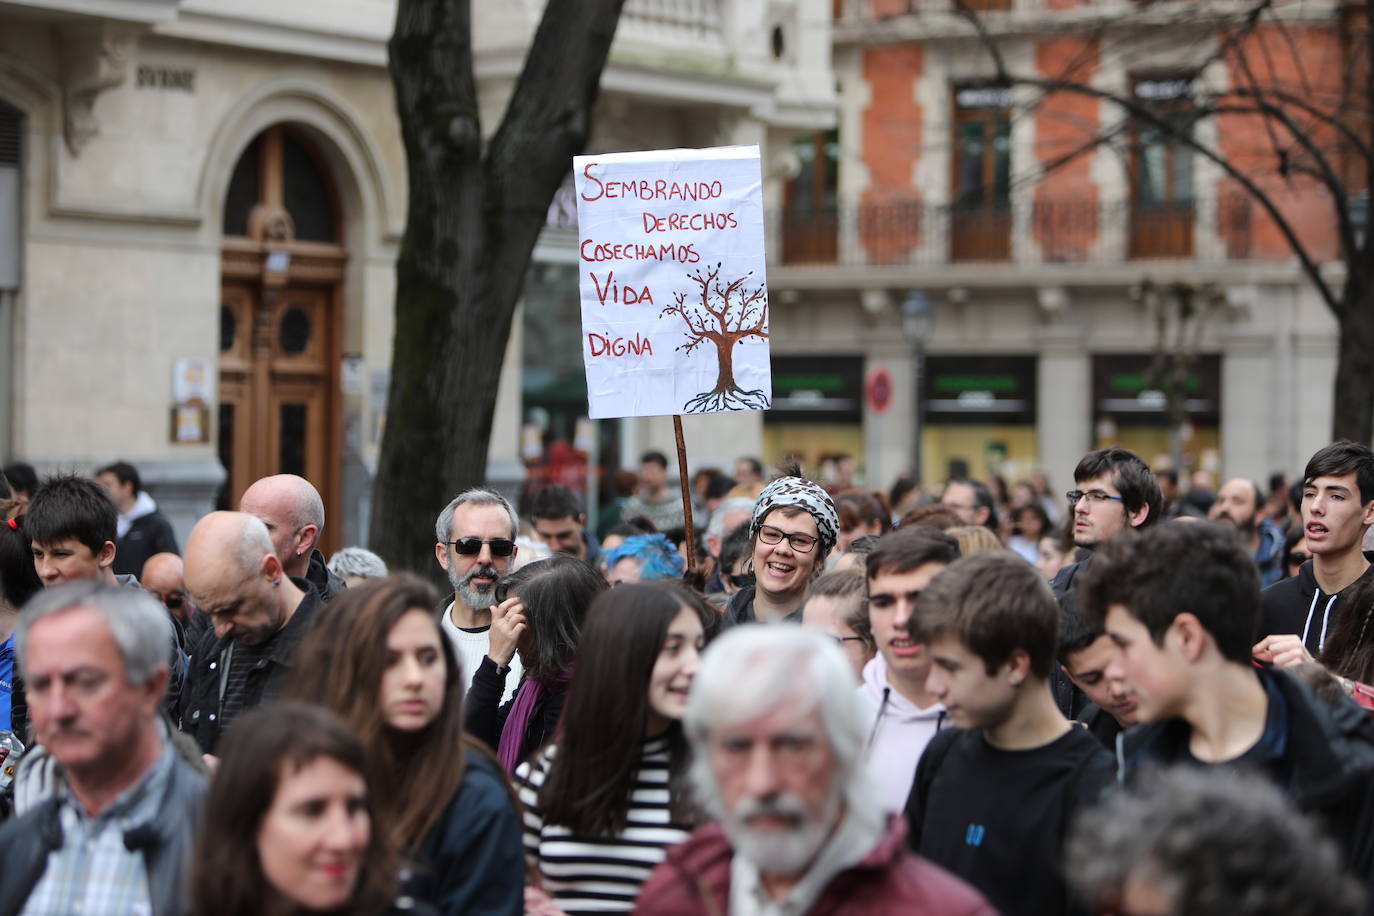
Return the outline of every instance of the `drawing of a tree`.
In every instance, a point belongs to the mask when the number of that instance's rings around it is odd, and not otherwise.
[[[685,324],[687,342],[676,349],[689,354],[704,344],[712,344],[716,350],[718,373],[715,387],[691,398],[683,408],[683,413],[767,409],[770,405],[768,397],[762,390],[742,390],[735,381],[733,360],[736,346],[751,338],[769,339],[767,295],[762,284],[750,290],[747,285],[753,272],[726,283],[720,280],[721,262],[712,269],[699,269],[687,275],[697,289],[674,293],[674,304],[663,309],[660,316],[678,315]]]

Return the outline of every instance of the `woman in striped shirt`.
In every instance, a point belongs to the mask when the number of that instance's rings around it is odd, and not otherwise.
[[[714,630],[717,615],[690,591],[661,582],[623,585],[599,596],[591,607],[581,636],[577,670],[564,710],[560,737],[515,772],[523,806],[526,859],[546,893],[569,915],[631,911],[643,883],[669,847],[686,839],[696,820],[687,792],[688,750],[680,722],[708,625]]]

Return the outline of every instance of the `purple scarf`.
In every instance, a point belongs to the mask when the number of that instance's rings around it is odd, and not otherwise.
[[[526,731],[536,708],[549,690],[567,685],[572,677],[571,665],[548,680],[527,678],[517,690],[501,734],[497,756],[507,772],[513,774],[522,759],[522,747]]]

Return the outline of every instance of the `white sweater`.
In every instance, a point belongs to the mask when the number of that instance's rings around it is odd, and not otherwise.
[[[469,630],[457,626],[452,619],[452,601],[442,614],[442,628],[449,638],[461,665],[465,694],[470,686],[476,670],[489,650],[489,626]],[[520,681],[523,671],[518,654],[512,658],[510,670],[506,676],[505,688],[501,700],[502,705],[509,701]]]

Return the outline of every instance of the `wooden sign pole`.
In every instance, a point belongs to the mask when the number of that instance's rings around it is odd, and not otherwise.
[[[693,521],[690,484],[681,415],[673,415],[673,421],[679,469],[681,495],[684,512],[684,524],[687,552],[687,566],[689,570],[697,566],[695,531]]]

